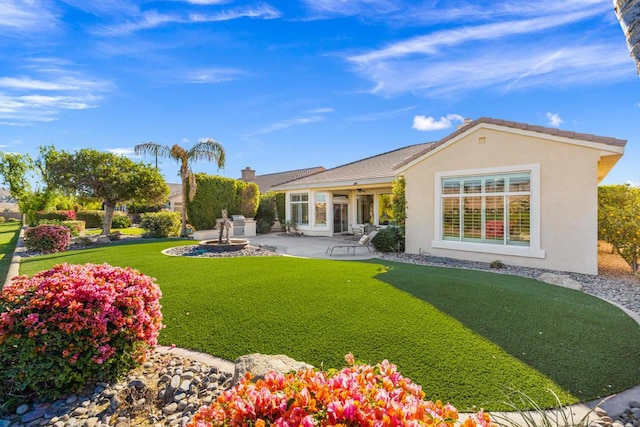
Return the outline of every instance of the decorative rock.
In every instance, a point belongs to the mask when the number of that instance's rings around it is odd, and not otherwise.
[[[105,235],[101,235],[96,238],[96,244],[100,245],[109,244],[111,243],[111,239],[107,236]]]
[[[24,415],[29,409],[29,405],[27,404],[21,404],[16,410],[16,414],[22,416],[20,415]]]
[[[296,371],[314,367],[303,362],[297,361],[285,355],[266,355],[256,353],[242,356],[235,360],[235,370],[231,384],[235,385],[244,377],[247,372],[252,372],[254,380],[263,379],[266,374],[270,371],[274,371],[278,373],[285,374],[291,371]]]
[[[85,420],[84,427],[95,427],[99,422],[100,421],[99,418],[95,417],[92,417]]]
[[[132,388],[134,388],[138,390],[141,390],[147,387],[147,385],[145,381],[139,379],[135,379],[135,380],[130,381],[127,386],[127,387]]]
[[[21,421],[23,423],[29,423],[33,421],[43,417],[43,416],[46,411],[45,409],[36,409],[34,410],[26,413],[22,416]]]
[[[162,411],[166,414],[168,415],[172,415],[173,414],[177,411],[178,405],[178,404],[174,402],[164,407]]]
[[[180,385],[180,386],[177,391],[188,392],[191,386],[191,381],[189,380],[184,380]]]
[[[573,279],[567,275],[562,275],[550,273],[543,273],[536,279],[543,282],[576,290],[582,290],[583,287],[582,284]]]
[[[79,406],[72,411],[71,415],[76,416],[83,415],[87,412],[87,408],[83,407],[84,406]]]
[[[75,394],[71,394],[73,395],[68,396],[65,402],[69,405],[75,403],[78,399],[76,395]]]

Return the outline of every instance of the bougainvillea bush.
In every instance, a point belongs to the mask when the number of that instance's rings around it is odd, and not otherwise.
[[[68,227],[57,225],[42,224],[37,226],[28,228],[25,232],[24,237],[24,244],[28,251],[39,251],[47,253],[66,251],[71,241],[71,233]]]
[[[424,400],[425,395],[420,386],[413,383],[398,372],[396,366],[386,361],[374,366],[354,364],[353,357],[350,353],[345,357],[350,366],[336,372],[323,372],[310,369],[284,375],[271,372],[255,383],[251,383],[251,374],[247,375],[237,386],[222,393],[212,405],[201,408],[187,426],[192,427],[208,427],[212,426],[237,427],[245,426],[264,427],[272,425],[281,427],[348,426],[429,426],[448,427],[458,423],[458,413],[455,407],[448,404]],[[493,425],[488,414],[481,411],[464,420],[464,427],[480,426],[487,427]]]
[[[160,299],[161,292],[154,280],[133,269],[91,264],[77,265],[62,264],[32,276],[17,276],[10,285],[4,287],[0,297],[0,396],[17,396],[23,399],[31,397],[56,398],[64,394],[76,391],[91,381],[112,381],[142,362],[157,343],[157,337],[162,326]]]

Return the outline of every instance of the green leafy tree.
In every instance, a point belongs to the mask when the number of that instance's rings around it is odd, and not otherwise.
[[[130,159],[110,153],[106,153],[91,149],[83,149],[73,153],[58,151],[52,148],[47,153],[43,167],[46,172],[46,179],[50,186],[60,188],[81,198],[101,200],[105,211],[102,233],[109,234],[115,209],[118,204],[133,201],[155,203],[165,200],[169,193],[169,189],[160,173],[151,166],[134,162]]]
[[[623,185],[601,186],[599,190],[598,233],[600,239],[608,242],[613,246],[613,251],[618,253],[631,267],[635,275],[638,273],[640,254],[640,186]]]
[[[209,161],[214,161],[219,169],[224,167],[225,159],[225,153],[224,149],[220,143],[212,139],[206,139],[196,144],[188,150],[176,144],[170,147],[152,142],[140,144],[134,147],[136,154],[141,155],[148,154],[176,160],[180,166],[180,175],[182,187],[181,228],[180,237],[187,237],[187,203],[192,200],[196,193],[197,189],[196,179],[191,167],[192,163],[204,160]]]
[[[33,161],[30,156],[25,154],[11,153],[6,153],[0,152],[0,175],[3,181],[3,184],[8,186],[9,191],[12,197],[19,200],[23,196],[31,191],[31,188],[28,179],[28,175],[34,166]]]

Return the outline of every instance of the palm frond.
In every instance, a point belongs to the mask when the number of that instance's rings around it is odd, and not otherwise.
[[[218,168],[223,168],[225,163],[225,153],[224,149],[220,143],[211,138],[204,140],[202,140],[191,148],[188,152],[189,159],[196,161],[204,160],[209,161],[215,161]]]
[[[151,142],[139,144],[134,147],[134,152],[138,155],[142,155],[151,154],[155,155],[159,157],[166,157],[164,158],[170,157],[170,149],[168,146]]]

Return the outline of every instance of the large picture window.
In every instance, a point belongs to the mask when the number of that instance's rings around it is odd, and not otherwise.
[[[309,225],[309,195],[306,193],[295,193],[290,195],[291,221],[293,224],[307,226]]]
[[[366,224],[373,223],[373,212],[374,200],[373,195],[357,195],[357,224]]]
[[[471,242],[500,245],[521,246],[529,246],[531,242],[531,174],[527,172],[519,173],[443,178],[441,182],[441,225],[442,239],[448,241]]]
[[[326,193],[317,193],[314,195],[315,207],[315,226],[327,226],[327,197]]]

